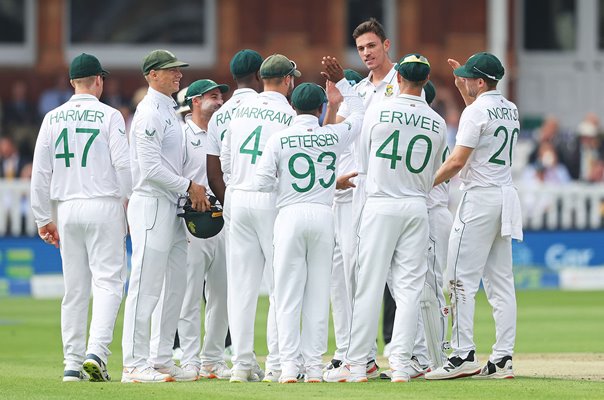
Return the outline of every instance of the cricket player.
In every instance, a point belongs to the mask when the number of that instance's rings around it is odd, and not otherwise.
[[[105,78],[108,74],[95,56],[83,53],[73,59],[69,71],[70,82],[76,93],[64,104],[46,114],[41,126],[35,147],[31,185],[31,203],[40,236],[45,242],[60,247],[65,291],[61,308],[61,326],[65,367],[63,381],[79,381],[87,378],[82,369],[86,370],[91,381],[110,381],[106,366],[116,318],[122,299],[126,274],[126,258],[125,241],[127,226],[124,204],[131,191],[131,181],[128,150],[124,119],[119,111],[100,102]],[[86,333],[91,286],[94,293],[88,345],[86,350]],[[51,202],[57,202],[57,219],[53,220]]]
[[[426,279],[420,302],[420,317],[411,361],[406,371],[411,378],[417,378],[422,376],[428,371],[443,365],[447,358],[444,350],[450,346],[446,340],[448,325],[448,309],[443,291],[443,275],[445,271],[449,236],[453,221],[453,217],[448,208],[449,192],[449,182],[445,181],[431,190],[428,195],[427,202],[429,226],[428,257]],[[432,82],[428,81],[424,87],[425,100],[429,106],[436,96],[436,89]],[[393,372],[389,369],[380,373],[380,379],[391,379]],[[448,146],[445,146],[442,156],[443,163],[450,152]]]
[[[224,240],[224,235],[222,231],[216,236],[206,239],[197,238],[187,231],[187,247],[186,288],[178,326],[180,344],[183,354],[180,360],[182,370],[194,373],[199,377],[225,379],[230,378],[230,369],[222,359],[228,327],[227,304],[227,285]],[[205,149],[209,138],[206,130],[211,117],[223,104],[222,95],[230,89],[227,85],[220,85],[209,79],[194,81],[186,90],[184,101],[191,111],[184,119],[185,126],[183,140],[185,159],[183,171],[185,177],[207,186]],[[204,281],[206,296],[203,349],[201,343],[201,302],[203,297]],[[153,318],[159,319],[152,324],[154,328],[162,325],[161,302],[154,311]],[[153,342],[159,339],[159,332],[152,332],[152,350],[158,345]]]
[[[451,341],[452,353],[444,366],[426,374],[426,379],[450,379],[479,374],[477,378],[513,378],[512,357],[516,331],[516,304],[512,265],[511,239],[523,240],[522,223],[519,199],[512,180],[511,167],[514,146],[520,131],[518,108],[497,90],[497,84],[504,74],[504,68],[498,58],[492,54],[481,52],[471,56],[463,66],[451,58],[448,63],[454,68],[455,82],[467,106],[461,116],[454,150],[437,173],[434,184],[439,184],[460,172],[463,196],[458,208],[451,232],[448,255],[447,278],[451,300],[453,320]],[[496,342],[487,363],[482,369],[476,357],[473,330],[475,295],[482,279],[488,301],[493,307],[493,315],[496,327]]]
[[[324,379],[329,382],[367,382],[366,360],[375,342],[382,296],[388,273],[392,274],[392,289],[397,306],[392,341],[392,352],[389,358],[393,382],[406,382],[411,378],[405,370],[410,364],[416,332],[421,292],[424,285],[427,266],[428,220],[426,201],[436,171],[442,163],[442,154],[446,145],[446,126],[444,120],[428,106],[421,94],[429,77],[430,65],[426,58],[418,54],[408,54],[395,66],[401,94],[392,99],[369,107],[366,112],[359,144],[359,174],[366,174],[366,188],[367,200],[363,208],[359,230],[359,270],[353,310],[350,340],[345,364],[325,372]]]
[[[231,173],[230,180],[231,191],[230,202],[231,221],[229,235],[228,302],[229,322],[234,351],[231,382],[246,382],[250,380],[251,372],[255,359],[253,352],[254,326],[259,289],[265,267],[272,273],[273,246],[273,225],[276,217],[275,194],[259,192],[255,189],[253,180],[267,140],[271,135],[291,125],[295,112],[286,100],[294,88],[294,79],[301,76],[294,62],[279,53],[265,59],[260,68],[260,75],[264,84],[264,92],[239,106],[233,115],[223,143],[222,170]],[[269,288],[271,301],[269,312],[267,332],[268,354],[264,379],[275,382],[281,374],[279,361],[274,304],[272,297],[272,288]]]
[[[364,202],[364,176],[360,176],[355,179],[356,189],[346,189],[336,191],[334,202],[334,212],[336,236],[336,247],[334,253],[334,269],[344,271],[340,276],[334,276],[334,285],[344,286],[350,295],[347,307],[340,305],[334,308],[334,323],[336,332],[340,333],[336,339],[337,349],[328,369],[340,366],[347,349],[343,343],[348,343],[348,336],[352,311],[352,297],[355,286],[355,275],[353,258],[357,248],[356,232],[361,209]],[[372,18],[358,25],[352,35],[355,41],[359,56],[370,72],[368,76],[353,88],[363,100],[365,108],[384,100],[394,99],[399,92],[395,65],[389,58],[390,41],[386,36],[383,26],[376,19]],[[342,154],[338,163],[337,176],[354,176],[358,170],[354,144]],[[325,123],[341,122],[351,114],[345,102],[338,110],[328,106]],[[367,373],[370,378],[379,377],[379,368],[375,362],[377,342],[367,360]],[[333,115],[337,110],[337,116]]]
[[[313,83],[303,83],[292,92],[292,103],[298,115],[289,128],[275,134],[269,138],[256,174],[256,181],[261,191],[277,190],[277,206],[279,210],[275,223],[274,238],[274,297],[276,308],[280,358],[282,369],[280,383],[295,383],[304,372],[306,382],[322,382],[322,356],[327,350],[330,278],[333,253],[334,237],[332,204],[335,187],[337,158],[358,136],[362,124],[364,105],[344,77],[344,72],[335,59],[326,56],[323,61],[328,79],[333,82],[349,104],[352,113],[344,122],[320,127],[318,121],[322,107],[327,99],[324,89]],[[300,333],[300,318],[303,328]]]
[[[132,123],[130,135],[131,164],[134,187],[128,210],[128,216],[132,241],[132,266],[124,317],[122,382],[163,382],[196,380],[199,376],[175,365],[172,359],[172,349],[186,286],[186,241],[185,228],[181,219],[177,217],[177,195],[188,192],[194,209],[204,211],[210,208],[205,187],[183,176],[184,154],[183,133],[175,111],[176,104],[171,95],[179,90],[182,67],[189,66],[166,50],[154,50],[145,57],[142,67],[143,74],[149,85],[147,94],[137,107]],[[160,333],[154,349],[150,349],[151,316],[160,299],[162,291],[166,294],[162,297],[161,317],[153,319],[162,323],[153,330]]]
[[[220,110],[213,114],[208,126],[207,165],[207,174],[209,186],[223,207],[223,215],[224,221],[223,234],[225,238],[225,253],[229,255],[230,206],[229,196],[230,198],[229,173],[223,173],[220,158],[222,151],[222,143],[234,112],[243,102],[257,96],[258,92],[262,91],[263,84],[259,74],[259,70],[263,60],[262,56],[254,50],[244,49],[237,52],[230,61],[230,71],[237,86],[230,99],[224,103]],[[232,356],[232,343],[229,334],[228,343],[224,355],[225,359],[230,360]],[[263,375],[257,362],[254,366],[258,374]],[[225,263],[228,270],[228,256]]]

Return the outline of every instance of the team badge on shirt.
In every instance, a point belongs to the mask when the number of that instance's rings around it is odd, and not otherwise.
[[[386,87],[385,94],[386,97],[388,97],[392,96],[394,92],[393,90],[393,86],[392,84],[388,84]]]
[[[199,147],[201,143],[201,140],[199,139],[198,138],[197,142],[195,142],[191,141],[190,143],[195,147]]]
[[[145,134],[150,137],[153,137],[155,135],[156,131],[154,128],[152,131],[150,131],[146,129],[145,130]]]

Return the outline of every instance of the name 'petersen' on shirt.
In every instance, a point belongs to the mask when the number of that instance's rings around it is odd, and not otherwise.
[[[438,134],[440,130],[440,123],[426,116],[418,115],[411,113],[387,110],[380,111],[380,117],[379,122],[386,123],[394,123],[398,122],[398,124],[418,127],[425,130],[431,131]]]
[[[307,148],[332,146],[335,144],[339,143],[339,136],[329,133],[321,134],[297,135],[285,136],[280,138],[281,149],[288,148],[296,148],[303,147]]]

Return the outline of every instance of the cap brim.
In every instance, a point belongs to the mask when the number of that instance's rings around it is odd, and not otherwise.
[[[481,78],[484,76],[468,70],[467,70],[466,66],[462,65],[454,70],[454,75],[464,78]]]
[[[111,73],[109,71],[102,69],[100,75],[103,76],[107,76]]]
[[[152,69],[168,69],[178,67],[188,67],[189,65],[190,64],[179,61],[174,61]]]
[[[218,88],[219,89],[221,93],[225,93],[229,91],[229,86],[225,84],[219,84],[208,87],[204,92],[200,94],[202,95],[211,91]]]
[[[297,70],[295,70],[290,74],[297,78],[301,77],[301,75],[302,75],[300,71],[296,69]]]

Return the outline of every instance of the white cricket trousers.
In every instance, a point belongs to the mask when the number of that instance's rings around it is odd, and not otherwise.
[[[118,198],[104,198],[71,200],[58,203],[57,216],[65,291],[61,308],[61,325],[65,370],[81,370],[87,353],[93,353],[106,362],[110,353],[109,346],[112,341],[115,322],[122,298],[126,276],[126,256],[125,237],[127,231],[125,209]],[[86,334],[91,288],[93,295],[92,313],[87,350],[86,349]]]
[[[221,231],[218,235],[207,239],[197,238],[187,232],[188,245],[187,266],[187,286],[178,326],[180,344],[183,354],[181,365],[191,364],[199,366],[200,364],[209,365],[221,362],[225,347],[225,340],[228,329],[227,300],[227,281],[224,242],[225,232]],[[201,345],[201,304],[205,279],[205,298],[206,296],[203,349]]]
[[[392,369],[399,370],[409,365],[416,333],[419,308],[419,301],[425,278],[426,270],[428,231],[428,218],[425,199],[409,197],[400,199],[369,197],[362,211],[359,232],[359,269],[353,309],[349,348],[346,358],[355,370],[363,372],[369,355],[377,337],[378,324],[383,292],[390,269],[392,277],[392,288],[397,308],[395,316],[392,340],[392,353],[389,360]]]
[[[175,202],[165,197],[150,197],[142,196],[135,192],[131,197],[128,208],[128,215],[132,245],[131,272],[128,293],[125,305],[124,320],[124,330],[122,342],[123,350],[123,363],[125,368],[151,366],[157,368],[173,366],[172,355],[172,348],[186,286],[186,259],[187,245],[184,225],[181,218],[177,217],[177,207]],[[160,298],[163,289],[166,293],[162,298],[160,318],[155,318],[153,323],[162,323],[152,329],[160,333],[153,349],[150,348],[151,316]]]
[[[227,303],[233,352],[233,370],[250,370],[255,360],[254,351],[254,326],[259,292],[265,268],[268,270],[271,283],[273,279],[273,229],[277,210],[275,204],[275,194],[232,189],[230,196],[229,259],[227,271],[228,285],[228,299]],[[269,285],[269,296],[270,302],[267,326],[267,344],[269,353],[266,359],[266,369],[281,370],[279,363],[278,342],[272,287]]]
[[[475,296],[482,279],[487,298],[493,309],[496,331],[496,339],[490,358],[491,362],[498,362],[505,356],[513,354],[516,330],[516,303],[512,265],[511,237],[501,237],[501,224],[502,196],[500,186],[489,188],[475,188],[465,191],[457,211],[450,237],[448,257],[447,278],[451,300],[453,321],[451,343],[453,351],[452,356],[466,357],[468,353],[476,348],[473,339],[473,325],[475,306]]]
[[[325,205],[305,203],[286,206],[280,209],[275,221],[274,240],[274,296],[276,308],[280,360],[284,373],[295,376],[298,372],[299,359],[301,355],[307,371],[314,370],[322,371],[322,356],[327,350],[329,313],[330,278],[333,258],[334,238],[333,210]]]
[[[441,323],[441,330],[438,334],[438,339],[441,343],[445,341],[448,329],[448,317],[443,311],[446,305],[443,289],[450,233],[453,222],[453,216],[446,206],[436,206],[428,210],[429,227],[428,258],[426,280],[427,290],[429,286],[430,293],[438,302],[439,312]],[[413,354],[417,357],[420,365],[434,365],[432,360],[430,360],[426,342],[426,333],[424,329],[424,325],[420,312],[418,321],[419,322]]]
[[[333,266],[331,276],[330,293],[336,348],[333,359],[344,360],[349,340],[350,325],[352,314],[352,301],[354,293],[355,279],[353,265],[353,256],[355,241],[352,220],[352,202],[346,202],[338,203],[334,201],[333,210],[333,216],[335,232],[335,247],[333,251]]]

